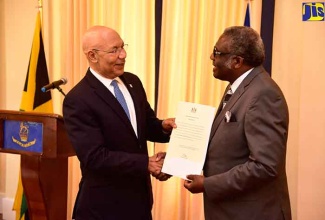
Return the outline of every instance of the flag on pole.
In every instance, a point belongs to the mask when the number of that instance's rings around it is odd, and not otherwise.
[[[44,49],[41,27],[41,22],[40,11],[37,15],[36,24],[31,51],[30,59],[27,74],[23,91],[21,103],[20,108],[21,111],[31,111],[38,112],[53,113],[53,105],[50,92],[43,93],[40,89],[45,85],[49,84],[49,80]]]
[[[21,103],[20,107],[20,111],[28,111],[48,113],[53,113],[53,105],[50,92],[43,93],[40,89],[45,85],[49,84],[49,80],[44,49],[43,41],[42,37],[41,20],[41,16],[39,11],[36,20],[36,27],[35,27],[31,51],[28,69],[23,91]],[[16,220],[29,220],[27,202],[26,198],[23,191],[23,187],[21,179],[21,175],[19,175],[19,180],[14,203],[13,210],[16,211]]]
[[[244,26],[250,27],[250,4],[248,1],[247,5],[245,17],[244,24]]]

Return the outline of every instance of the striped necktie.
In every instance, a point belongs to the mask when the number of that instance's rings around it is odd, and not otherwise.
[[[119,88],[117,80],[112,80],[111,84],[114,88],[114,90],[115,96],[118,101],[121,105],[129,119],[130,121],[130,115],[127,105],[126,101],[123,95],[123,94]]]
[[[230,87],[226,94],[223,101],[223,109],[231,97],[233,93],[231,89]]]

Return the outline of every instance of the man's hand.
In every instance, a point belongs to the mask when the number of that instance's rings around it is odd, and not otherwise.
[[[157,154],[154,155],[150,157],[149,156],[148,168],[149,172],[154,176],[158,176],[156,175],[160,174],[162,167],[164,159],[160,156]]]
[[[166,181],[167,180],[172,176],[170,175],[162,172],[156,176],[153,176],[160,181]]]
[[[156,159],[157,162],[161,160],[161,159],[165,160],[164,159],[166,155],[166,152],[160,152],[162,151],[158,152],[156,155],[155,153]]]
[[[184,181],[184,187],[190,191],[190,192],[195,194],[196,193],[200,193],[204,192],[204,176],[198,175],[187,175],[187,180]]]
[[[177,128],[177,126],[175,122],[175,118],[169,118],[162,121],[162,123],[163,131],[167,133],[169,133],[173,130],[171,129]]]
[[[171,175],[163,173],[161,171],[164,159],[166,155],[166,152],[158,152],[158,153],[149,158],[148,169],[151,174],[157,179],[161,181],[165,181],[171,177]]]

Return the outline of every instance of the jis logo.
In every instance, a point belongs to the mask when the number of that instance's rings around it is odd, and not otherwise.
[[[302,20],[305,21],[324,21],[324,11],[325,13],[324,6],[324,2],[304,2],[306,3],[302,3]]]

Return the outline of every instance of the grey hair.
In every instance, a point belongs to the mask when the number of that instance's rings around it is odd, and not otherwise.
[[[254,67],[261,65],[265,59],[265,53],[264,44],[259,34],[253,29],[249,27],[241,26],[235,26],[226,28],[221,37],[227,37],[228,43],[228,49],[230,53],[236,55],[240,56],[244,58],[244,63]]]

